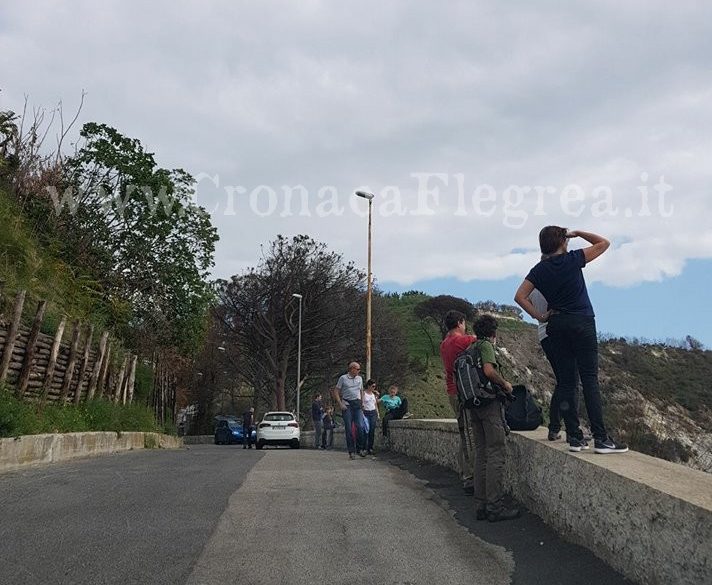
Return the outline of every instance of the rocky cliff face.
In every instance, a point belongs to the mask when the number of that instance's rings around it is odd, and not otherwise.
[[[635,346],[619,341],[600,344],[600,383],[606,422],[611,434],[629,443],[633,449],[712,473],[712,352],[690,351],[660,346]],[[534,394],[548,408],[555,381],[548,363],[539,345],[535,327],[499,316],[500,321],[499,346],[505,370],[511,379],[528,385]],[[585,420],[585,408],[581,404],[582,420]]]

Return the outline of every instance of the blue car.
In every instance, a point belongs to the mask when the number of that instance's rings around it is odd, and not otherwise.
[[[214,441],[216,445],[225,444],[242,444],[244,440],[242,424],[234,420],[219,420],[216,424],[214,436]],[[252,441],[254,445],[256,438],[256,431],[251,429]]]

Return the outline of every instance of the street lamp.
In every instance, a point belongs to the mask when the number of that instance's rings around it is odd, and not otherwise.
[[[372,260],[372,202],[374,198],[374,194],[363,191],[356,191],[355,194],[359,197],[367,199],[369,203],[368,226],[368,248],[367,301],[366,328],[366,379],[371,379],[371,313],[372,291],[372,272],[371,268]]]
[[[299,299],[299,309],[298,332],[298,349],[297,372],[296,399],[296,415],[298,424],[300,420],[300,393],[301,371],[301,342],[302,320],[302,294],[294,293],[291,297]]]

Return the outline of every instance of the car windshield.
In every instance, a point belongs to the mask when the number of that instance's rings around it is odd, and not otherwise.
[[[241,425],[238,423],[234,421],[231,421],[227,423],[231,430],[237,430],[241,428]]]
[[[272,413],[270,414],[266,414],[264,418],[265,421],[294,421],[294,416],[289,413]]]

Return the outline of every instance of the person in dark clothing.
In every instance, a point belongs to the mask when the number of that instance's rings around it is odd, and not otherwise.
[[[254,408],[252,407],[243,414],[242,426],[243,428],[243,449],[252,448],[252,430],[254,423]]]
[[[547,323],[547,334],[551,339],[552,355],[557,376],[559,407],[565,422],[570,451],[578,452],[590,448],[581,430],[576,405],[576,373],[580,376],[584,400],[594,440],[594,451],[601,454],[626,452],[629,448],[623,443],[615,441],[608,435],[604,422],[598,380],[598,343],[594,311],[589,298],[582,269],[606,251],[610,245],[609,241],[596,234],[580,231],[572,231],[556,226],[547,226],[541,230],[539,237],[543,259],[532,268],[515,295],[515,301],[531,316],[538,321]],[[548,302],[548,310],[543,314],[533,305],[529,297],[536,287]],[[585,239],[591,245],[583,249],[568,251],[568,240],[578,237]]]
[[[321,441],[322,441],[322,449],[329,449],[333,448],[333,433],[335,426],[332,407],[328,407],[322,421],[323,423],[323,428]]]
[[[316,449],[320,447],[323,427],[322,426],[322,420],[324,413],[322,398],[321,394],[316,394],[311,406],[311,415],[314,428],[314,448]]]

